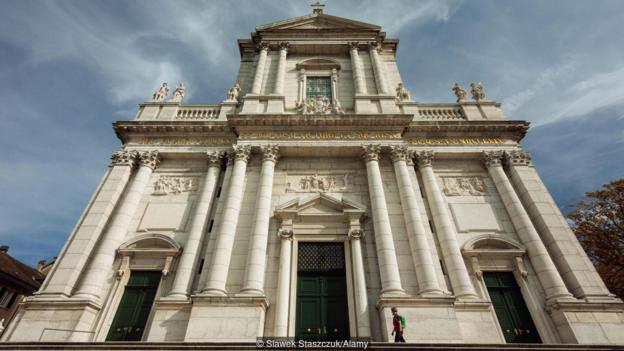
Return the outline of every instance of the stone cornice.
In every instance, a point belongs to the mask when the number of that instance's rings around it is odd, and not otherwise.
[[[113,123],[113,129],[120,140],[124,143],[128,141],[131,135],[179,135],[212,133],[218,135],[235,137],[227,123],[223,121],[118,121]]]

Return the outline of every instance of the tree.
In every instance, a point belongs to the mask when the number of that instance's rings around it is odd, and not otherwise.
[[[574,232],[610,291],[624,299],[624,179],[618,179],[605,184],[599,190],[585,193],[586,198],[577,204],[572,212],[568,213],[567,217],[572,221],[571,225]]]

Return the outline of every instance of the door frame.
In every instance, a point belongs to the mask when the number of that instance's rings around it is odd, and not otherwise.
[[[297,235],[293,235],[293,247],[290,265],[291,267],[289,308],[288,329],[288,337],[295,337],[297,293],[297,280],[298,246],[299,242],[341,242],[344,244],[345,264],[345,278],[346,282],[349,325],[349,331],[350,337],[357,337],[357,325],[355,309],[355,298],[353,293],[354,289],[353,274],[351,263],[352,259],[351,254],[351,250],[347,233],[341,235],[307,235],[303,234]]]

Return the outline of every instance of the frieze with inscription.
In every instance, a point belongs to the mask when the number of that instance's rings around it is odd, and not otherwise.
[[[498,138],[413,138],[406,140],[408,144],[417,145],[500,145],[505,144],[505,140]]]
[[[313,175],[307,174],[295,174],[297,175],[287,174],[286,192],[299,192],[303,193],[310,192],[344,192],[351,191],[351,183],[350,179],[351,177],[350,173],[340,173],[324,174],[320,175],[317,173]]]
[[[209,138],[201,137],[145,137],[138,140],[137,144],[142,145],[159,145],[182,146],[192,146],[215,145],[229,145],[236,141],[235,139],[224,137],[213,137]]]
[[[445,196],[481,196],[487,194],[484,181],[481,177],[474,176],[476,177],[442,177],[444,189]]]
[[[161,175],[154,185],[154,190],[153,195],[165,195],[172,194],[176,195],[180,194],[184,192],[193,192],[197,191],[198,187],[198,177],[187,177],[169,176]]]
[[[396,140],[401,139],[401,132],[367,131],[303,131],[265,132],[262,131],[254,132],[245,131],[240,133],[240,139],[267,140]]]

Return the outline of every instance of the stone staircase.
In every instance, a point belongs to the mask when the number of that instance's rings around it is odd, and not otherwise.
[[[0,343],[0,350],[121,350],[170,350],[174,351],[191,350],[229,351],[242,350],[338,350],[334,348],[314,348],[310,349],[304,348],[262,348],[256,347],[255,343],[237,343],[233,342],[215,343],[149,342],[91,342],[83,343],[49,342],[40,343],[34,342],[8,343]],[[470,350],[474,351],[487,350],[502,350],[506,351],[535,350],[561,351],[568,350],[578,351],[587,350],[595,351],[610,350],[624,350],[624,345],[582,345],[560,344],[425,344],[409,343],[401,344],[377,342],[371,342],[366,349],[374,351],[415,350]],[[353,348],[345,348],[342,350],[361,350]]]

